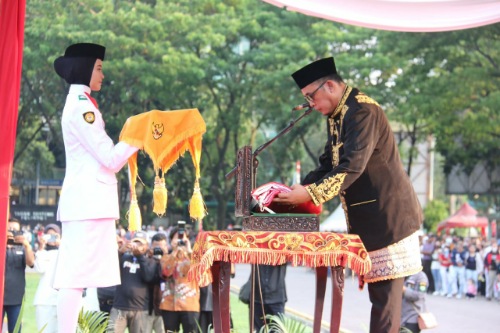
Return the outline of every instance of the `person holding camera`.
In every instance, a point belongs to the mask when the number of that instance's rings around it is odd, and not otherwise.
[[[185,232],[185,222],[179,221],[178,226],[172,229],[169,237],[172,250],[171,254],[164,254],[161,261],[162,276],[165,281],[165,286],[161,289],[162,294],[160,307],[166,331],[178,332],[182,323],[182,331],[186,333],[198,332],[197,321],[199,317],[200,307],[200,293],[197,281],[190,281],[188,278],[188,272],[190,268],[190,262],[192,250],[190,241]]]
[[[15,218],[10,218],[8,222],[5,269],[2,320],[7,316],[8,328],[9,333],[13,332],[19,317],[24,296],[26,283],[25,276],[25,272],[26,266],[33,267],[35,259],[31,246],[28,241],[24,236],[21,230],[21,226],[19,220]]]
[[[163,320],[159,306],[161,295],[161,290],[164,289],[165,283],[161,276],[161,266],[160,261],[164,254],[169,252],[166,235],[161,232],[157,232],[151,239],[151,247],[147,255],[154,260],[156,266],[155,269],[155,278],[149,285],[149,306],[144,333],[164,333],[165,331]]]
[[[113,327],[113,332],[118,333],[124,333],[127,327],[130,333],[143,333],[146,323],[149,300],[148,284],[154,279],[156,265],[151,258],[146,255],[148,248],[147,233],[140,231],[135,233],[134,237],[131,241],[124,244],[119,250],[119,256],[121,284],[116,286],[114,299],[109,318],[110,327]]]
[[[45,326],[44,333],[54,333],[58,332],[57,325],[57,303],[58,295],[57,290],[52,287],[52,283],[54,276],[61,236],[60,226],[54,224],[48,224],[44,229],[44,233],[39,241],[40,247],[36,253],[35,266],[35,270],[41,275],[34,299],[37,328],[40,332]]]

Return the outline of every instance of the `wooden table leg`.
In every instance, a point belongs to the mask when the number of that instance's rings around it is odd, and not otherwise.
[[[326,288],[327,271],[327,267],[316,267],[316,288],[315,305],[314,318],[313,329],[313,333],[321,333],[321,323],[324,303],[324,299]]]
[[[256,282],[255,284],[256,275],[256,271],[258,268],[258,266],[252,263],[251,268],[251,273],[250,277],[251,285],[250,293],[249,314],[249,331],[252,332],[254,331],[254,325],[255,305],[255,290]]]
[[[215,333],[230,333],[230,262],[215,261],[211,268],[213,279],[212,285],[213,307],[213,327]]]
[[[331,267],[332,293],[332,302],[331,306],[332,312],[331,311],[330,332],[333,333],[338,333],[340,329],[341,316],[342,312],[343,299],[344,285],[344,268],[341,266]]]

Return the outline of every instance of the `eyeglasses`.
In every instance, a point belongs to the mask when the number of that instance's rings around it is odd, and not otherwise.
[[[323,87],[323,85],[328,81],[325,81],[319,85],[312,93],[304,95],[305,100],[309,103],[313,103],[314,101],[314,96],[318,91],[319,89]]]

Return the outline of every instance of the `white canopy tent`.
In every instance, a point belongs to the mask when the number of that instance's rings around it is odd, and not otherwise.
[[[471,28],[500,22],[500,1],[496,0],[306,0],[262,0],[276,6],[292,11],[300,12],[307,15],[348,24],[370,28],[395,31],[420,32],[430,32],[455,30]]]
[[[326,231],[342,233],[347,233],[347,225],[345,216],[344,211],[341,204],[339,205],[330,216],[327,217],[320,225],[320,231]]]

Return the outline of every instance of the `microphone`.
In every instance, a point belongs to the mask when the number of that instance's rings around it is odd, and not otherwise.
[[[310,104],[307,102],[296,106],[292,108],[292,111],[297,111],[301,110],[305,108],[310,108]]]

